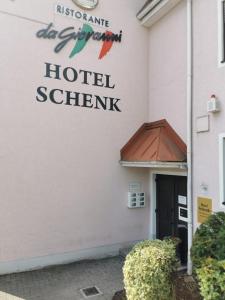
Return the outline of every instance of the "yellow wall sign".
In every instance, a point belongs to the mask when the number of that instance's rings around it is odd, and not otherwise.
[[[212,213],[212,199],[200,197],[198,197],[198,223],[203,223]]]

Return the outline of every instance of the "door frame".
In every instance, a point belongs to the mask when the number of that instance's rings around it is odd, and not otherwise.
[[[183,176],[187,177],[187,170],[176,170],[178,171],[172,170],[162,170],[156,169],[158,170],[150,170],[150,192],[149,190],[150,198],[150,216],[149,227],[149,239],[156,239],[156,212],[155,214],[156,206],[156,183],[155,178],[156,180],[156,175],[162,175],[179,176]]]

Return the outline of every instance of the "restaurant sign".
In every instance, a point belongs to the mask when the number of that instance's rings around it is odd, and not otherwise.
[[[103,27],[107,28],[110,27],[110,23],[109,20],[105,19],[106,18],[99,17],[89,14],[85,11],[83,11],[72,9],[69,7],[63,4],[57,4],[59,3],[55,4],[55,14],[58,15],[75,20],[81,21],[81,22],[85,23],[89,23],[89,24]]]
[[[115,112],[121,112],[121,99],[119,98],[104,95],[85,93],[74,88],[74,83],[78,81],[81,85],[88,86],[92,86],[96,88],[104,88],[104,91],[109,90],[114,90],[116,85],[112,82],[111,75],[91,70],[80,69],[70,66],[63,67],[62,65],[46,62],[45,62],[43,78],[54,80],[57,82],[63,81],[72,85],[73,89],[71,90],[59,88],[49,88],[47,84],[37,87],[36,94],[36,101],[40,103],[44,103],[48,102],[57,105],[65,105],[68,107],[76,107]],[[57,13],[71,18],[78,19],[83,23],[82,28],[76,28],[72,26],[57,30],[52,22],[44,28],[40,29],[36,34],[36,38],[48,40],[50,42],[55,42],[54,48],[54,52],[57,53],[61,52],[65,47],[71,45],[69,57],[72,58],[83,50],[91,40],[100,43],[101,46],[98,58],[101,59],[107,55],[111,49],[114,43],[121,43],[122,39],[122,30],[115,34],[107,28],[109,25],[109,21],[104,19],[95,17],[83,12],[79,12],[58,4],[56,7]],[[100,30],[94,30],[92,26],[96,26],[97,25],[101,26]],[[103,26],[107,29],[102,29]]]
[[[72,58],[83,50],[90,40],[94,40],[102,43],[102,45],[98,58],[101,59],[106,56],[112,47],[115,42],[120,43],[122,39],[122,30],[117,34],[112,33],[114,32],[108,31],[104,32],[94,31],[92,27],[88,24],[84,24],[83,27],[76,31],[74,26],[67,27],[61,30],[55,30],[52,22],[45,28],[40,30],[36,33],[36,37],[51,40],[56,40],[57,43],[54,49],[55,52],[58,53],[70,42],[75,42],[70,53],[69,57]]]

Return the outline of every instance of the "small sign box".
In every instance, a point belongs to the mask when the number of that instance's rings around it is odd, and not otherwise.
[[[184,222],[188,222],[188,209],[183,207],[178,207],[179,215],[179,220]]]
[[[187,204],[187,197],[185,196],[178,195],[178,203],[179,205],[183,205],[186,206]]]
[[[212,199],[200,197],[198,197],[198,223],[200,223],[200,224],[206,221],[208,217],[212,214]]]

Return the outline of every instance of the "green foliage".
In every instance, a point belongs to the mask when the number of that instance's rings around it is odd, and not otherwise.
[[[216,260],[211,258],[207,258],[202,265],[202,267],[196,270],[198,280],[199,280],[201,294],[204,298],[206,300],[224,300],[225,298],[225,260],[221,261]]]
[[[128,300],[168,300],[172,299],[172,293],[171,274],[176,266],[176,241],[168,240],[160,241],[162,240],[156,240],[152,241],[148,240],[137,244],[127,256],[123,270],[125,287]]]
[[[194,269],[198,279],[201,293],[205,300],[225,300],[225,212],[219,212],[210,216],[205,223],[201,224],[197,230],[194,237],[193,242],[191,253]]]
[[[197,230],[194,237],[193,241],[193,245],[191,251],[192,260],[194,267],[194,269],[199,268],[203,264],[205,259],[209,257],[219,260],[225,260],[225,212],[219,212],[210,216],[205,223],[201,224]]]

